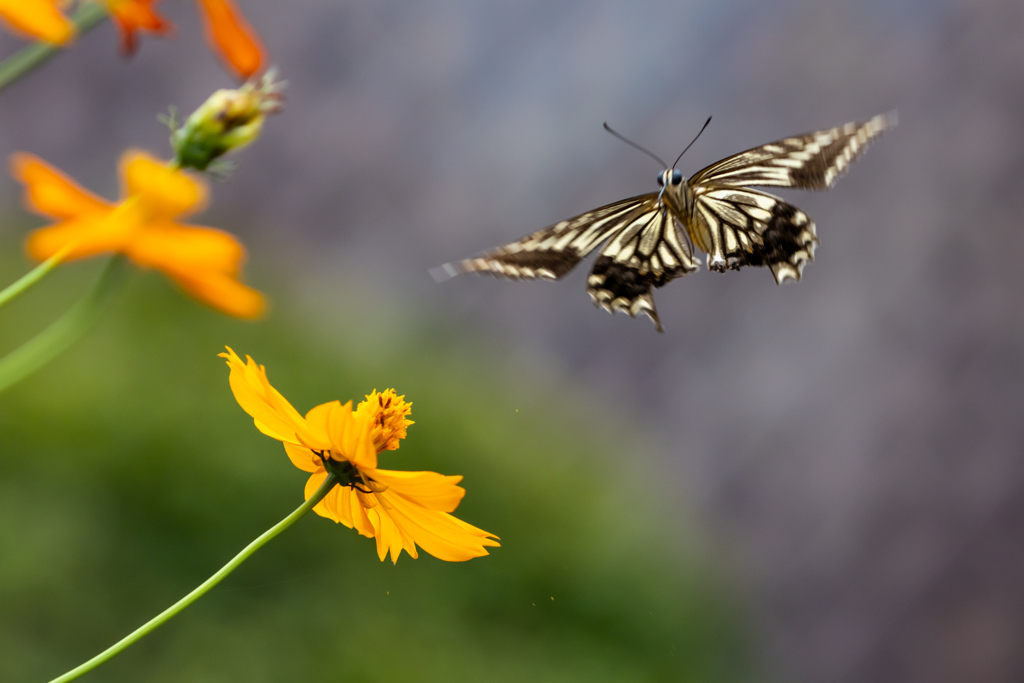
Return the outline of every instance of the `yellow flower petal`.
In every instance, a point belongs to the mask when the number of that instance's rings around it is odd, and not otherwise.
[[[416,545],[437,558],[448,561],[463,561],[488,554],[486,547],[499,546],[495,536],[458,519],[447,513],[456,507],[464,494],[464,490],[455,484],[462,478],[429,472],[399,472],[383,470],[365,471],[367,477],[384,490],[373,494],[378,503],[368,512],[378,538],[378,553],[383,561],[383,549],[387,548],[394,563],[403,548],[416,558]]]
[[[489,554],[485,547],[500,545],[491,534],[466,523],[447,513],[427,509],[400,495],[389,495],[385,493],[377,495],[384,505],[376,508],[382,519],[386,517],[391,520],[389,524],[383,524],[379,532],[392,534],[392,546],[399,542],[395,534],[399,532],[433,556],[446,561],[464,561]],[[392,561],[397,563],[397,554],[392,551]],[[389,531],[387,527],[392,524],[394,528]]]
[[[367,511],[358,499],[358,494],[351,486],[338,485],[330,492],[321,503],[314,507],[314,512],[354,529],[364,536],[373,538],[375,534],[374,528],[367,515]],[[306,498],[312,495],[320,485],[312,486],[313,476],[306,485]],[[323,478],[318,480],[322,484]]]
[[[329,428],[333,456],[337,459],[347,460],[360,469],[377,467],[377,452],[374,448],[369,419],[365,416],[356,414],[352,409],[351,400],[336,411],[331,417]]]
[[[4,19],[10,28],[21,34],[46,42],[62,45],[69,41],[75,34],[74,24],[58,10],[58,5],[65,4],[57,0],[0,0],[0,18]]]
[[[351,410],[351,401],[344,406],[337,400],[319,405],[308,411],[305,417],[308,428],[314,436],[318,443],[331,444],[331,422],[334,416],[346,410]]]
[[[324,470],[320,460],[309,448],[292,444],[287,442],[283,442],[284,447],[290,460],[297,468],[310,473]]]
[[[207,41],[214,50],[224,57],[227,63],[242,79],[246,79],[259,71],[263,63],[263,50],[253,29],[248,25],[240,11],[228,0],[198,0],[200,14],[204,17]]]
[[[256,364],[249,356],[244,364],[231,348],[227,347],[228,353],[218,354],[225,359],[230,369],[229,384],[238,403],[254,420],[260,431],[278,440],[295,444],[305,444],[318,448],[328,448],[328,444],[316,444],[305,424],[305,420],[279,392],[271,386],[266,376],[265,368]]]
[[[131,150],[122,156],[121,171],[125,186],[125,195],[138,197],[147,213],[152,217],[170,219],[200,210],[204,207],[206,200],[206,188],[183,172],[172,168],[143,152],[136,150]]]
[[[393,563],[397,563],[397,559],[403,549],[414,559],[418,558],[418,552],[414,540],[406,535],[389,514],[381,509],[379,505],[369,510],[369,517],[375,529],[377,551],[379,559],[383,562],[390,551]]]
[[[456,475],[444,475],[427,471],[414,472],[377,469],[367,473],[374,481],[378,482],[388,490],[415,499],[416,503],[428,509],[445,512],[453,512],[458,506],[465,494],[465,490],[457,485],[464,477]]]
[[[25,153],[15,153],[10,158],[11,174],[26,186],[25,202],[29,209],[50,217],[66,219],[77,218],[90,214],[104,214],[113,208],[112,204],[86,191],[71,180],[36,156]]]

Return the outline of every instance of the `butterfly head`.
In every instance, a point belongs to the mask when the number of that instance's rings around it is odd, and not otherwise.
[[[666,169],[659,174],[657,178],[658,185],[662,187],[667,187],[671,186],[676,187],[680,186],[684,180],[682,173],[678,170],[674,169]]]

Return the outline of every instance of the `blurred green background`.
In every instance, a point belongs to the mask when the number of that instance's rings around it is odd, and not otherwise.
[[[49,366],[0,397],[0,681],[46,681],[102,650],[186,593],[256,536],[299,505],[306,475],[290,465],[280,445],[259,433],[233,399],[219,352],[225,343],[266,365],[272,383],[302,411],[327,400],[359,399],[371,390],[393,386],[413,402],[414,425],[399,451],[382,456],[383,466],[463,474],[467,495],[457,515],[502,537],[491,556],[457,564],[403,556],[396,566],[377,560],[373,541],[312,514],[262,549],[228,579],[170,623],[83,679],[101,681],[734,681],[747,679],[751,667],[740,609],[728,582],[702,551],[680,507],[671,504],[645,458],[639,426],[589,413],[587,395],[534,380],[502,362],[502,348],[475,345],[422,323],[398,337],[353,311],[368,293],[348,290],[317,317],[295,315],[286,296],[275,298],[273,316],[255,325],[227,319],[183,297],[159,274],[133,269],[128,281],[91,334]],[[101,263],[69,264],[3,313],[0,348],[11,348],[43,325],[96,277]],[[8,238],[2,270],[9,279],[27,266]]]

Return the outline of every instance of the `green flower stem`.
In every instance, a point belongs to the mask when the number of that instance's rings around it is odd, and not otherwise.
[[[51,325],[21,346],[0,359],[0,393],[42,367],[73,343],[93,324],[114,292],[124,273],[124,256],[114,256],[109,262],[93,288]]]
[[[40,41],[27,46],[0,63],[0,91],[18,79],[44,63],[54,56],[63,47]],[[100,23],[107,16],[107,10],[98,2],[87,2],[82,4],[71,18],[79,35],[84,34]]]
[[[0,308],[29,289],[52,271],[64,258],[70,252],[72,245],[69,245],[38,265],[34,269],[0,292]]]
[[[247,546],[228,563],[185,597],[117,643],[98,655],[72,670],[53,680],[49,683],[63,683],[74,679],[108,660],[169,620],[204,594],[226,577],[261,547],[297,521],[313,508],[340,481],[336,475],[330,473],[319,489],[302,505],[280,522],[265,532]]]

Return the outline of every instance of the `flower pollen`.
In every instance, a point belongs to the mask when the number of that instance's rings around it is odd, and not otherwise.
[[[369,395],[357,406],[357,413],[366,414],[372,418],[374,445],[378,452],[399,449],[400,440],[405,438],[407,434],[407,427],[415,423],[405,418],[411,413],[411,403],[405,402],[404,395],[398,397],[393,389],[388,389],[380,393],[375,390]]]

